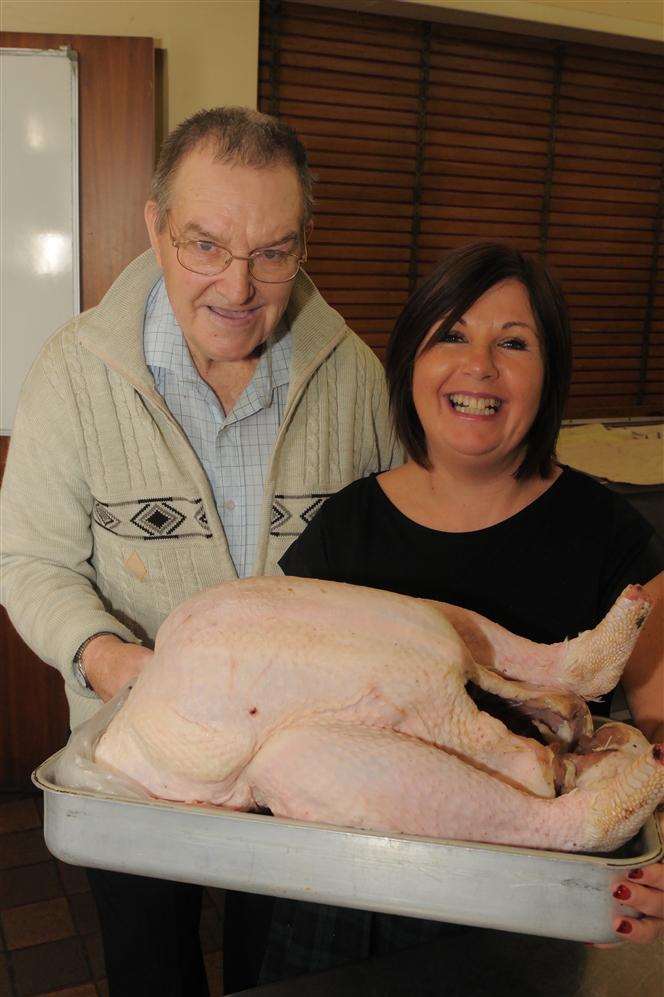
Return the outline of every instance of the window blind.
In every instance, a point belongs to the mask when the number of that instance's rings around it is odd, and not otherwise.
[[[483,238],[505,240],[545,259],[563,286],[570,307],[574,339],[574,373],[567,417],[653,415],[664,412],[664,249],[662,207],[664,200],[664,57],[370,14],[361,14],[278,0],[264,0],[261,11],[259,107],[292,123],[306,145],[317,181],[315,223],[307,269],[330,303],[341,311],[348,322],[381,357],[392,325],[409,293],[450,248]]]

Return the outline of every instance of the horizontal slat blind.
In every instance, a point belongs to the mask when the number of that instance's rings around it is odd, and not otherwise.
[[[551,127],[551,106],[555,83],[555,56],[552,42],[519,38],[517,42],[500,35],[477,38],[458,37],[437,24],[433,32],[426,121],[425,164],[422,180],[422,227],[417,256],[421,272],[427,272],[447,249],[481,238],[506,239],[531,252],[539,251],[548,168]]]
[[[395,319],[408,296],[414,200],[419,143],[421,23],[371,16],[351,15],[350,31],[347,13],[284,3],[277,19],[263,8],[262,27],[260,106],[283,116],[295,127],[305,143],[317,181],[316,190],[315,232],[311,242],[309,272],[329,302],[341,311],[349,324],[371,345],[380,351]],[[274,37],[278,44],[277,65],[270,66]]]
[[[554,150],[555,163],[546,256],[561,278],[570,306],[575,339],[575,371],[570,404],[573,411],[584,412],[592,404],[593,413],[661,410],[662,369],[648,349],[652,328],[658,237],[661,226],[662,170],[662,98],[664,94],[664,62],[626,52],[609,52],[570,44],[564,53]]]
[[[308,269],[327,299],[342,312],[351,326],[382,356],[390,328],[410,292],[449,248],[484,238],[504,239],[544,257],[562,282],[571,308],[576,362],[567,416],[650,415],[664,412],[664,247],[662,209],[664,194],[664,59],[656,56],[337,10],[275,0],[264,0],[261,14],[260,109],[283,116],[302,135],[317,179],[315,227]]]

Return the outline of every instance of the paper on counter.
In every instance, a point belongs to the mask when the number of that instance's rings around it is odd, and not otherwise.
[[[586,425],[565,427],[560,432],[557,447],[557,455],[560,462],[590,474],[610,481],[640,485],[656,485],[664,482],[664,423],[632,427],[610,428],[600,422]]]

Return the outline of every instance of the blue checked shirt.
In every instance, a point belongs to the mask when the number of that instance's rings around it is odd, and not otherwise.
[[[271,455],[285,408],[289,385],[292,338],[290,331],[281,336],[262,357],[248,385],[227,416],[213,391],[198,374],[176,320],[162,278],[154,286],[147,300],[144,324],[144,355],[158,391],[191,443],[208,477],[228,542],[230,553],[239,577],[251,575],[259,537],[259,527],[265,480]]]

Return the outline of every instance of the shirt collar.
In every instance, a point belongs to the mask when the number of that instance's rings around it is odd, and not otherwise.
[[[263,354],[250,382],[232,411],[240,418],[249,411],[257,411],[261,408],[268,408],[272,403],[275,389],[283,385],[288,385],[290,377],[290,362],[292,350],[292,339],[290,331],[281,324],[276,335],[268,345]]]
[[[181,379],[197,383],[200,379],[175,316],[167,294],[163,276],[155,284],[149,294],[146,303],[143,335],[145,360],[149,367],[169,370]]]

